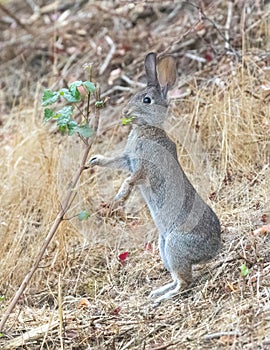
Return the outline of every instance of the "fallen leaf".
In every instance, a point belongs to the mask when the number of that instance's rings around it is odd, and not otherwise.
[[[270,224],[266,225],[264,225],[253,231],[252,232],[253,235],[261,235],[265,234],[270,233]]]
[[[121,253],[118,257],[118,258],[122,266],[125,266],[127,262],[127,259],[129,255],[129,252],[125,252]]]
[[[261,218],[261,220],[263,223],[267,223],[268,219],[268,215],[267,214],[263,214]]]
[[[234,335],[225,335],[221,336],[218,340],[218,343],[226,345],[234,344],[232,343],[236,340],[235,339],[236,336]]]
[[[253,283],[257,281],[257,276],[256,275],[251,277],[250,276],[249,281],[251,283]]]
[[[90,302],[85,298],[84,298],[80,300],[78,304],[78,309],[83,308],[89,308],[90,306]]]
[[[211,62],[213,59],[212,55],[208,52],[206,52],[204,56],[204,58],[205,58],[207,62]]]

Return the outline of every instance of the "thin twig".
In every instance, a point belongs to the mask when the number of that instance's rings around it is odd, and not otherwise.
[[[225,44],[225,48],[228,50],[230,47],[230,38],[229,33],[231,24],[232,14],[233,7],[233,3],[234,2],[230,1],[228,3],[228,13],[226,22],[225,27],[225,37],[226,39]]]
[[[226,44],[227,42],[227,46],[229,50],[233,52],[238,59],[241,60],[241,56],[231,45],[224,34],[220,29],[217,23],[213,20],[207,16],[201,7],[193,3],[188,3],[191,5],[197,9],[198,9],[202,17],[202,20],[206,20],[211,23],[218,33],[223,39]]]
[[[253,23],[247,28],[246,29],[246,34],[248,33],[263,22],[266,18],[269,18],[270,14],[270,10],[269,10],[265,12],[260,16],[260,19]]]
[[[100,75],[102,75],[108,66],[115,52],[116,48],[114,43],[112,39],[107,35],[106,34],[105,39],[110,46],[111,47],[104,62],[101,66],[99,72]]]
[[[63,307],[62,296],[61,279],[61,274],[59,274],[58,283],[58,302],[59,320],[59,336],[60,340],[61,350],[64,350],[64,346],[63,329]]]
[[[235,336],[235,337],[240,335],[240,332],[238,330],[234,330],[236,331],[220,332],[214,333],[205,335],[204,339],[209,340],[215,339],[218,338],[225,336]]]
[[[198,62],[202,63],[206,63],[206,59],[202,57],[200,57],[196,55],[190,53],[186,53],[185,56],[186,57],[187,57]]]
[[[132,88],[118,85],[115,86],[114,86],[110,89],[101,94],[101,98],[103,98],[111,94],[116,91],[125,91],[130,92]]]
[[[81,164],[75,175],[73,179],[72,184],[69,189],[63,202],[62,207],[58,213],[54,222],[46,238],[45,239],[41,248],[32,267],[23,280],[19,288],[15,294],[5,313],[4,314],[2,319],[0,323],[0,331],[3,331],[3,328],[10,314],[13,310],[27,286],[33,275],[38,268],[39,264],[42,259],[45,252],[47,248],[55,234],[60,224],[63,220],[64,214],[65,216],[66,211],[70,204],[70,199],[73,193],[73,191],[77,184],[81,175],[85,168],[85,164],[92,145],[92,142],[86,147]]]
[[[131,86],[134,86],[145,87],[145,83],[137,82],[131,79],[127,76],[124,74],[121,75],[121,79]]]

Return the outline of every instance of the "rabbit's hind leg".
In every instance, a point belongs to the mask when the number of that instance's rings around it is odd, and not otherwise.
[[[173,278],[173,282],[167,284],[154,290],[150,293],[149,298],[154,298],[158,296],[162,295],[168,292],[169,290],[177,288],[176,287],[178,282],[176,278]]]
[[[160,296],[154,300],[154,304],[158,304],[163,300],[168,299],[176,295],[181,289],[186,289],[187,285],[191,283],[192,279],[192,267],[193,266],[189,265],[182,268],[182,269],[172,273],[173,282],[166,285],[154,291],[150,294],[150,297],[153,297]]]

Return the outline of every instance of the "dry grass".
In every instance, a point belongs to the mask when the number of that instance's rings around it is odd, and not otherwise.
[[[169,278],[159,258],[156,241],[156,231],[147,210],[136,192],[125,206],[110,214],[107,205],[121,182],[122,174],[101,168],[83,175],[76,199],[69,213],[69,218],[84,207],[93,213],[88,221],[79,224],[75,219],[64,221],[26,292],[6,324],[6,333],[0,340],[3,349],[94,349],[270,349],[270,269],[269,234],[253,235],[251,231],[264,224],[269,217],[270,180],[269,171],[270,148],[269,141],[270,122],[268,101],[260,86],[268,81],[254,51],[245,56],[245,66],[232,60],[216,62],[215,74],[208,79],[209,67],[193,75],[188,84],[191,93],[173,102],[167,130],[178,146],[179,158],[190,179],[215,210],[222,222],[224,247],[217,259],[204,266],[195,267],[195,281],[189,290],[155,308],[151,307],[147,297],[151,289],[166,282]],[[35,85],[33,108],[23,99],[15,107],[4,109],[0,134],[0,166],[1,170],[0,213],[0,252],[1,270],[0,293],[6,297],[0,304],[3,312],[32,264],[58,209],[65,186],[77,165],[80,147],[74,138],[69,140],[54,133],[54,129],[44,127],[39,106],[40,87]],[[104,153],[122,149],[128,130],[114,123],[120,115],[120,106],[116,105],[104,111],[99,139],[92,152]],[[145,53],[138,53],[138,61],[127,68],[135,74]],[[126,264],[121,264],[117,256],[124,251],[130,252]],[[243,263],[251,270],[246,277],[241,276],[240,268]],[[153,38],[152,46],[158,47],[159,39]],[[147,241],[152,243],[150,249],[144,249]],[[153,34],[158,26],[153,25]]]

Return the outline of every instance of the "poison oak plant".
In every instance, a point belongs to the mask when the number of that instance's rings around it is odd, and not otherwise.
[[[71,136],[79,136],[84,145],[84,150],[81,161],[78,168],[69,184],[64,197],[63,202],[60,203],[60,207],[55,219],[47,235],[32,267],[25,277],[10,303],[0,323],[0,332],[2,332],[5,324],[10,314],[13,310],[22,294],[28,285],[31,278],[38,267],[41,260],[48,246],[55,234],[59,226],[64,219],[66,214],[69,209],[76,194],[76,188],[82,173],[86,168],[86,161],[94,139],[99,123],[100,109],[105,106],[105,101],[100,100],[100,90],[97,84],[92,81],[92,69],[91,65],[88,66],[89,76],[89,80],[85,81],[76,81],[70,84],[67,88],[63,88],[57,91],[53,91],[49,89],[45,89],[42,100],[42,106],[45,107],[44,112],[44,122],[56,121],[58,129],[61,133]],[[90,216],[87,211],[83,210],[76,215],[79,221],[85,220]],[[46,108],[54,104],[54,108]]]
[[[43,100],[42,104],[44,107],[49,105],[54,104],[62,98],[72,105],[65,106],[59,110],[54,110],[49,108],[45,108],[44,115],[44,121],[57,120],[57,124],[59,131],[63,132],[67,132],[69,136],[75,134],[73,133],[78,133],[84,141],[91,136],[93,131],[89,124],[89,103],[87,103],[87,107],[86,114],[82,116],[82,121],[79,123],[72,118],[74,113],[74,109],[73,104],[76,106],[77,103],[81,102],[82,96],[78,88],[82,86],[86,91],[89,100],[91,95],[96,92],[96,88],[95,84],[89,81],[76,81],[69,85],[68,89],[64,88],[58,91],[54,91],[47,89],[44,91]],[[80,108],[77,106],[78,110]]]

